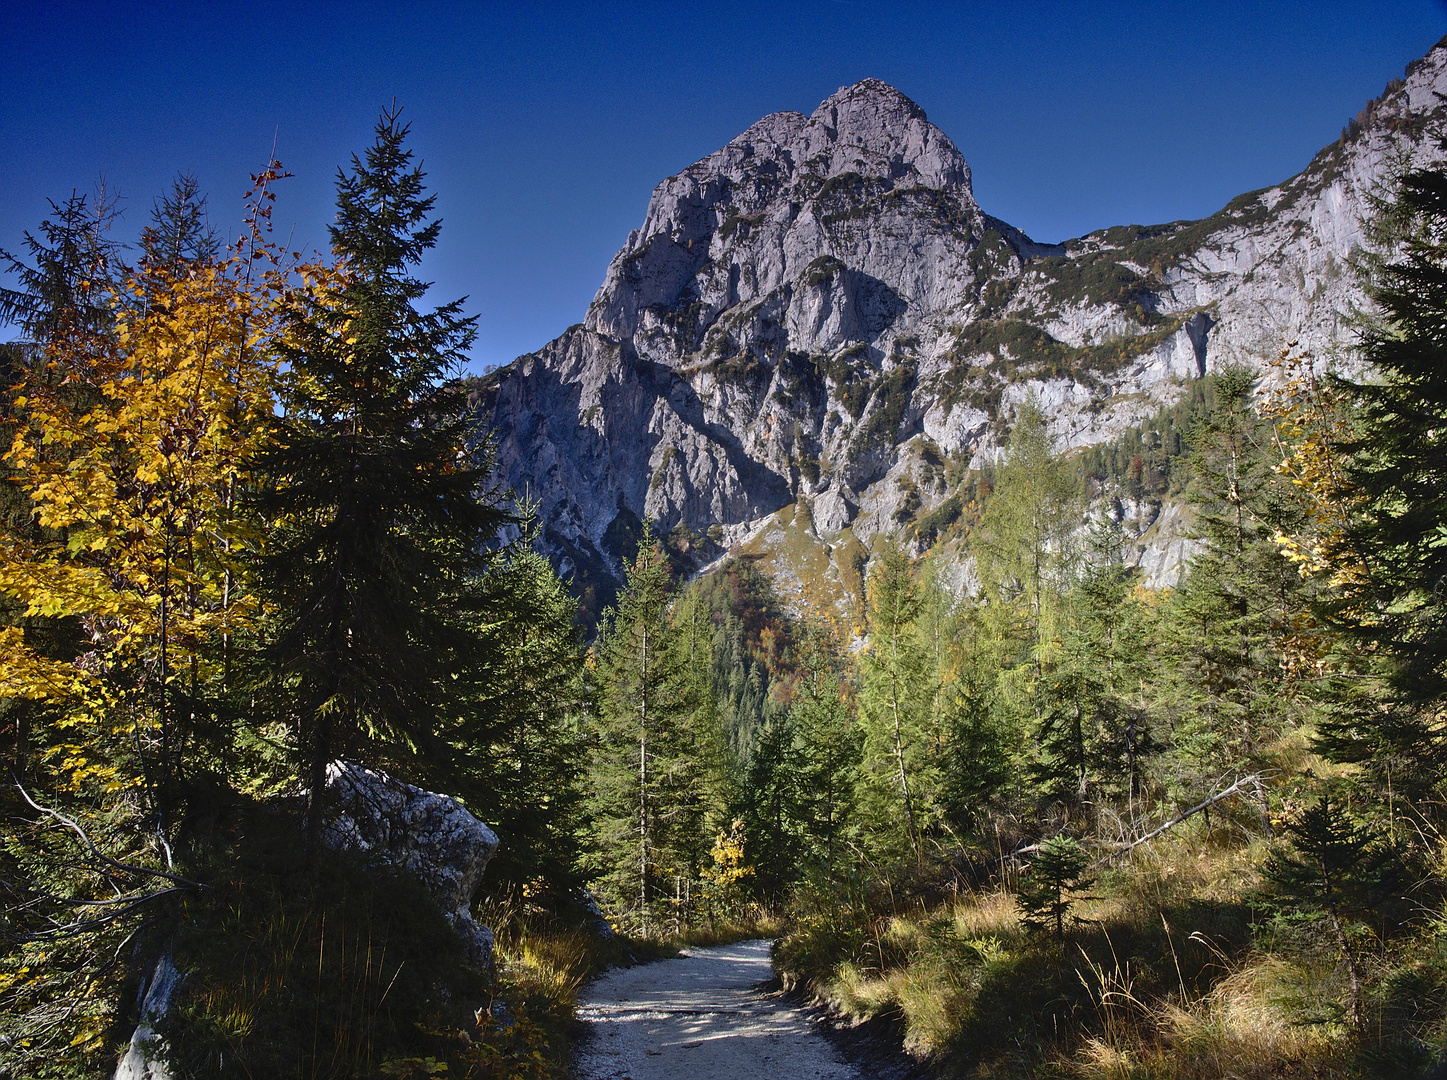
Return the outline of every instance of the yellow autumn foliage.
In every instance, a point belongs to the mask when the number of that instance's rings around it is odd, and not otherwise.
[[[132,275],[115,299],[116,331],[110,339],[58,343],[34,366],[16,398],[19,417],[3,456],[30,500],[35,528],[17,529],[0,538],[0,591],[22,604],[26,617],[77,620],[86,646],[80,657],[45,657],[16,626],[0,629],[0,647],[8,659],[0,673],[0,696],[58,703],[74,737],[51,749],[51,763],[73,785],[96,779],[108,788],[124,781],[99,766],[95,743],[119,736],[138,748],[160,737],[173,687],[192,693],[216,675],[218,647],[252,624],[259,614],[240,556],[260,538],[241,501],[272,414],[278,377],[275,343],[288,305],[328,276],[320,269],[298,287],[269,248],[254,244],[174,275],[155,268]]]

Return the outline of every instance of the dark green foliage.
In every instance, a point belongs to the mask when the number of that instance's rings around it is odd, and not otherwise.
[[[439,235],[420,171],[405,144],[407,128],[393,111],[380,117],[374,144],[338,178],[338,216],[330,236],[346,270],[333,307],[317,302],[296,317],[285,403],[262,467],[271,481],[259,504],[277,530],[261,567],[265,594],[276,606],[275,632],[267,649],[284,715],[296,731],[308,787],[319,791],[326,762],[347,753],[400,760],[414,745],[441,754],[434,735],[435,722],[461,708],[482,640],[473,620],[475,581],[483,569],[482,547],[504,517],[479,497],[490,463],[472,444],[462,390],[446,381],[472,340],[474,319],[463,317],[459,300],[426,313],[415,308],[428,289],[410,271]],[[309,827],[313,839],[320,826],[315,812]]]
[[[865,422],[861,425],[854,437],[854,445],[861,449],[894,446],[899,439],[901,426],[910,402],[915,380],[915,366],[911,363],[902,363],[892,368],[874,383],[870,402],[872,407]]]
[[[857,802],[856,783],[863,750],[863,733],[845,697],[844,663],[831,639],[816,628],[809,635],[804,670],[797,682],[790,717],[799,758],[799,813],[810,856],[821,864],[826,872],[834,870],[855,815]]]
[[[822,372],[834,386],[838,397],[851,417],[857,420],[863,413],[872,391],[877,377],[867,358],[867,346],[861,343],[844,350],[820,365]]]
[[[759,732],[736,802],[736,815],[743,825],[745,863],[754,870],[746,885],[755,897],[777,910],[796,881],[805,846],[802,823],[805,796],[803,774],[807,759],[798,742],[793,721],[788,716]]]
[[[986,656],[969,657],[962,667],[960,679],[947,694],[944,721],[946,739],[939,801],[944,822],[959,836],[971,836],[988,815],[992,802],[1012,776],[1008,737],[1003,727],[995,677]]]
[[[670,618],[671,577],[666,556],[645,524],[637,558],[628,569],[626,586],[615,608],[607,612],[595,647],[599,684],[596,744],[589,776],[596,843],[590,857],[594,878],[616,911],[647,933],[670,919],[687,919],[688,910],[678,910],[695,875],[703,837],[704,783],[710,733],[688,722],[700,705],[691,673],[690,638]]]
[[[116,215],[114,200],[101,191],[93,198],[75,193],[60,203],[48,199],[51,213],[39,226],[40,237],[27,231],[23,237],[30,263],[0,249],[0,260],[19,283],[18,289],[0,288],[0,321],[18,326],[27,341],[41,347],[62,340],[93,339],[108,333],[114,320],[108,294],[120,279],[119,244],[107,235]]]
[[[558,906],[581,882],[580,860],[585,822],[583,781],[588,746],[583,726],[588,696],[576,604],[543,555],[534,550],[535,524],[531,520],[518,540],[495,559],[484,578],[482,593],[488,640],[487,666],[475,680],[480,697],[470,711],[477,726],[443,734],[453,743],[467,747],[458,794],[467,797],[472,811],[491,825],[502,843],[488,868],[484,886],[491,895],[520,896],[526,888],[532,901]]]
[[[1092,882],[1086,873],[1090,857],[1075,839],[1062,835],[1042,842],[1021,877],[1016,900],[1023,922],[1035,930],[1052,932],[1058,941],[1063,941],[1067,917],[1076,899],[1072,894],[1088,888]]]
[[[1291,902],[1296,908],[1319,912],[1330,924],[1349,972],[1350,988],[1347,1009],[1353,1027],[1362,1028],[1362,973],[1359,958],[1360,945],[1353,942],[1352,924],[1390,917],[1389,908],[1401,906],[1403,870],[1396,853],[1370,827],[1353,821],[1342,803],[1327,793],[1286,826],[1291,846],[1274,850],[1265,870],[1266,880],[1278,896]]]
[[[1178,401],[1155,416],[1128,430],[1112,442],[1087,448],[1081,456],[1081,465],[1085,476],[1134,499],[1155,497],[1179,491],[1190,475],[1184,456],[1190,452],[1189,436],[1199,416],[1215,407],[1215,378],[1191,381]]]
[[[157,199],[153,205],[150,224],[143,228],[140,239],[144,263],[147,268],[176,274],[189,265],[210,261],[216,257],[220,247],[216,231],[209,223],[206,212],[206,197],[200,194],[198,181],[193,173],[183,172],[173,181],[172,190]]]
[[[1354,530],[1354,541],[1367,554],[1380,624],[1370,635],[1393,653],[1402,664],[1394,679],[1398,690],[1411,700],[1426,701],[1447,693],[1447,551],[1442,524],[1447,518],[1447,336],[1443,329],[1443,313],[1447,311],[1447,170],[1411,172],[1401,180],[1394,202],[1383,207],[1374,231],[1391,246],[1389,255],[1369,262],[1369,291],[1380,312],[1367,329],[1364,354],[1381,378],[1348,386],[1361,408],[1360,435],[1347,449],[1352,456],[1348,475],[1367,498],[1367,506]]]
[[[1138,321],[1147,326],[1163,321],[1163,317],[1154,311],[1155,293],[1163,286],[1153,277],[1142,275],[1119,262],[1115,251],[1108,249],[1072,257],[1050,257],[1032,262],[1031,269],[1047,278],[1047,294],[1058,303],[1078,304],[1083,301],[1092,306],[1114,305],[1123,310],[1134,313]],[[1111,229],[1102,239],[1111,243]]]
[[[1311,588],[1273,540],[1275,530],[1292,531],[1300,511],[1283,479],[1274,471],[1275,447],[1272,425],[1255,414],[1252,404],[1253,373],[1230,367],[1212,376],[1214,403],[1190,431],[1192,482],[1188,489],[1204,548],[1171,600],[1167,624],[1178,713],[1173,737],[1181,766],[1175,781],[1199,792],[1234,771],[1248,771],[1260,746],[1288,723],[1299,702],[1281,682],[1282,641],[1295,615],[1307,610]]]
[[[921,542],[927,545],[931,545],[950,529],[961,517],[964,511],[966,497],[964,491],[956,490],[938,505],[918,518],[913,525],[913,534]]]
[[[746,560],[732,559],[693,587],[698,607],[706,616],[711,634],[711,690],[717,708],[717,721],[735,767],[746,768],[760,731],[784,716],[785,710],[780,694],[786,691],[797,664],[793,625],[784,612],[769,580]]]

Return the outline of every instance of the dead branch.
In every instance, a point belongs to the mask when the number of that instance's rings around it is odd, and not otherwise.
[[[1113,857],[1125,853],[1173,828],[1198,813],[1248,787],[1255,786],[1258,793],[1262,775],[1257,772],[1240,778],[1221,791],[1211,795],[1206,799],[1142,836],[1131,842],[1120,846],[1105,857]]]

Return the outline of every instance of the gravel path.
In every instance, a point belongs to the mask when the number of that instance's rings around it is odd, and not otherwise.
[[[861,1080],[860,1075],[817,1030],[811,1019],[777,995],[759,989],[773,978],[768,940],[754,940],[716,948],[686,950],[679,958],[609,972],[589,985],[578,1007],[578,1017],[588,1025],[588,1035],[575,1058],[579,1080],[755,1080],[777,1076],[789,1080]]]

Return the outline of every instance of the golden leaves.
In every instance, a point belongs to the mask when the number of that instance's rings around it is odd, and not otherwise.
[[[240,499],[266,437],[278,380],[278,343],[288,313],[309,300],[286,268],[256,270],[259,247],[251,250],[175,275],[153,270],[133,275],[116,298],[116,333],[110,337],[80,334],[54,341],[15,399],[18,421],[4,457],[31,502],[32,522],[0,537],[0,592],[20,602],[28,619],[74,619],[86,642],[84,655],[63,661],[40,655],[18,627],[0,628],[0,696],[49,700],[64,708],[57,726],[77,732],[52,750],[51,764],[71,781],[113,790],[132,782],[97,745],[134,740],[158,724],[154,690],[185,669],[192,682],[215,677],[217,664],[209,645],[254,623],[261,609],[249,593],[243,552],[257,545],[264,530],[242,510]],[[302,280],[330,283],[333,272],[311,267]]]

